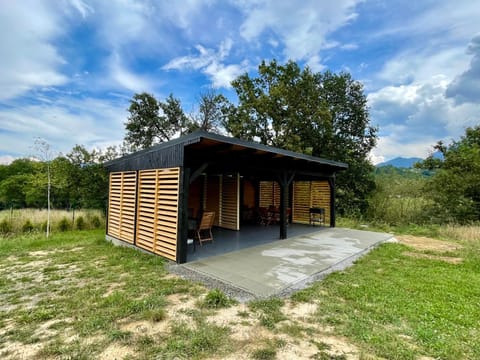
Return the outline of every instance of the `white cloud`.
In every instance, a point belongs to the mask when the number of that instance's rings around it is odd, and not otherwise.
[[[34,138],[40,137],[49,142],[56,151],[64,153],[70,151],[74,143],[83,144],[89,148],[101,146],[110,143],[117,143],[123,138],[124,130],[123,122],[126,117],[127,101],[116,102],[87,98],[82,99],[74,98],[64,98],[49,104],[38,104],[0,109],[0,122],[2,126],[2,132],[0,132],[0,154],[8,154],[19,157],[32,155],[32,147]]]
[[[3,155],[1,156],[0,157],[0,165],[8,165],[16,159],[16,158],[10,155]]]
[[[70,0],[71,5],[81,14],[83,18],[85,18],[90,14],[94,13],[94,9],[89,5],[82,0]]]
[[[165,70],[184,70],[188,69],[201,71],[210,78],[213,87],[218,88],[222,87],[227,88],[231,87],[231,82],[237,77],[247,70],[248,66],[248,62],[244,62],[241,64],[223,64],[223,60],[228,56],[231,50],[233,43],[231,39],[228,38],[219,45],[217,52],[213,49],[208,49],[200,45],[195,47],[198,52],[198,55],[190,55],[174,58],[161,68]]]
[[[464,132],[465,128],[477,124],[480,117],[480,104],[464,104],[457,106],[451,99],[447,99],[444,94],[448,84],[445,78],[435,77],[430,83],[395,86],[388,86],[368,95],[368,99],[371,110],[372,123],[380,125],[380,134],[378,144],[372,156],[390,158],[399,155],[425,157],[438,140],[445,140],[449,142],[452,138],[457,140]]]
[[[61,34],[62,28],[60,20],[49,2],[33,1],[23,2],[11,1],[3,2],[0,8],[0,45],[3,50],[0,59],[0,99],[8,99],[22,94],[36,87],[51,86],[65,84],[69,79],[61,73],[61,67],[65,61],[51,42]]]
[[[127,69],[122,60],[119,54],[115,53],[110,58],[109,66],[111,79],[117,84],[126,89],[135,92],[153,92],[153,82],[146,77],[137,74]]]
[[[256,41],[264,32],[272,31],[282,40],[285,45],[284,55],[288,58],[296,60],[308,60],[312,57],[317,56],[319,51],[340,44],[328,40],[328,35],[356,18],[355,7],[359,1],[351,0],[339,0],[334,2],[310,0],[299,2],[284,0],[264,0],[255,2],[243,1],[236,2],[238,6],[245,12],[246,18],[240,29],[242,37],[248,41]]]
[[[470,43],[467,50],[467,54],[473,55],[470,65],[466,71],[459,75],[451,82],[446,91],[447,96],[455,99],[456,103],[461,104],[467,102],[478,103],[480,100],[480,34],[477,34]]]

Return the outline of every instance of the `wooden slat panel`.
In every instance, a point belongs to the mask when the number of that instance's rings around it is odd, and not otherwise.
[[[271,206],[280,207],[280,187],[278,183],[273,181],[261,181],[260,183],[259,202],[259,206],[267,208]]]
[[[222,209],[221,214],[221,221],[220,226],[229,229],[235,230],[239,230],[239,178],[238,174],[231,177],[227,176],[223,176],[222,181],[222,190],[221,205]]]
[[[302,181],[298,182],[294,182],[293,189],[293,205],[292,218],[293,222],[302,223],[309,223],[310,215],[308,210],[312,207],[319,207],[325,209],[325,224],[328,224],[330,220],[330,190],[328,181]]]
[[[178,230],[178,205],[180,168],[145,170],[139,172],[139,192],[137,220],[137,230],[138,238],[137,245],[142,248],[175,261],[176,259],[176,242]]]
[[[216,216],[215,215],[214,225],[218,227],[220,222],[219,220],[221,215],[220,202],[220,176],[209,176],[205,178],[206,183],[205,200],[205,211],[210,212],[215,212]]]
[[[115,172],[110,174],[109,195],[108,234],[126,242],[133,243],[134,239],[134,232],[136,193],[136,172]]]

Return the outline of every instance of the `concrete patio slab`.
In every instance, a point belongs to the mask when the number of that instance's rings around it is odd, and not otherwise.
[[[352,262],[376,246],[394,237],[390,234],[339,228],[325,228],[320,231],[298,236],[284,240],[279,240],[269,243],[217,256],[207,258],[177,266],[181,268],[176,271],[188,276],[193,274],[196,279],[222,288],[225,292],[238,298],[243,301],[258,298],[267,298],[273,296],[285,296],[295,291],[305,287],[312,282],[320,279],[330,272],[342,269],[352,264]]]

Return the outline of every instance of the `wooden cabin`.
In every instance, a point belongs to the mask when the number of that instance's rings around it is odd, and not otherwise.
[[[347,168],[346,164],[202,131],[198,131],[190,134],[123,157],[109,162],[105,165],[110,174],[107,228],[107,238],[119,240],[179,263],[186,263],[189,218],[205,211],[215,212],[214,226],[241,232],[243,223],[258,221],[259,209],[275,209],[277,217],[271,226],[278,226],[280,239],[287,239],[288,223],[310,223],[311,209],[322,209],[324,222],[331,227],[335,227],[335,173]]]

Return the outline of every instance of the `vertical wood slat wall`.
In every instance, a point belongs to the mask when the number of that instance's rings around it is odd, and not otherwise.
[[[165,257],[174,261],[176,260],[176,253],[178,226],[179,177],[180,173],[180,168],[168,168],[166,169],[144,170],[139,172],[137,216],[137,234],[136,245],[139,247]]]
[[[279,184],[275,181],[260,181],[259,188],[260,186],[259,193],[259,207],[263,207],[267,208],[272,205],[276,207],[280,207],[280,188]]]
[[[293,197],[292,222],[301,223],[309,223],[310,215],[308,210],[312,207],[325,208],[325,224],[330,223],[330,187],[328,181],[296,181],[293,185]]]
[[[136,192],[136,183],[137,179],[135,170],[130,172],[115,172],[110,174],[109,191],[108,220],[108,234],[116,238],[127,242],[133,244],[135,236],[135,214]]]
[[[205,176],[205,185],[206,191],[204,191],[204,197],[205,211],[211,211],[215,212],[215,216],[214,223],[215,227],[220,225],[221,209],[221,194],[220,190],[221,178],[220,176]]]
[[[204,194],[205,211],[214,211],[216,215],[215,218],[214,225],[228,229],[235,230],[240,230],[240,214],[239,210],[240,194],[240,179],[239,174],[236,174],[232,176],[219,175],[221,176],[209,176],[205,177],[206,185],[206,190]]]
[[[240,230],[239,217],[239,191],[240,181],[239,174],[231,176],[222,176],[221,209],[222,209],[221,214],[220,225],[221,227],[233,230]]]

